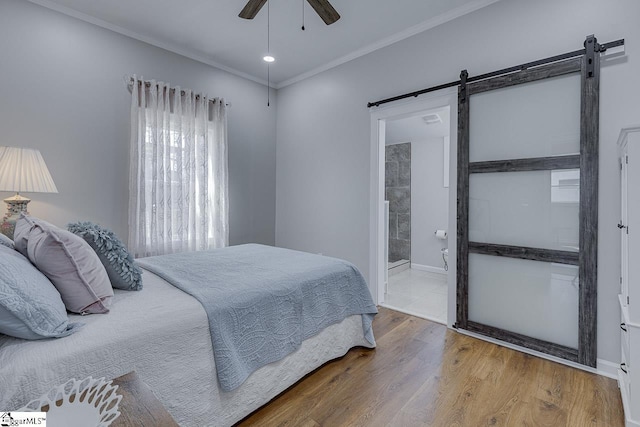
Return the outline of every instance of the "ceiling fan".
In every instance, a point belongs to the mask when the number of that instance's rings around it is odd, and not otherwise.
[[[327,25],[330,25],[340,19],[340,15],[338,13],[329,2],[328,0],[306,0]],[[245,19],[253,19],[268,0],[249,0],[238,16]]]

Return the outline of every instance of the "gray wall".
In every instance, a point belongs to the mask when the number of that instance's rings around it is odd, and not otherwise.
[[[112,229],[125,240],[127,233],[129,127],[130,94],[124,86],[123,75],[133,73],[228,99],[233,105],[228,111],[230,211],[230,242],[234,244],[252,241],[273,244],[275,239],[275,130],[276,102],[266,107],[266,91],[264,86],[147,44],[58,13],[23,0],[1,0],[0,5],[0,76],[2,80],[2,94],[0,98],[0,145],[21,146],[40,149],[58,188],[60,194],[31,194],[30,212],[61,226],[78,219],[95,221]],[[0,193],[2,199],[12,194]]]
[[[634,83],[640,74],[640,2],[633,0],[604,1],[600,0],[511,0],[500,2],[350,62],[278,91],[276,245],[341,257],[354,262],[365,275],[369,274],[370,138],[370,114],[366,106],[367,102],[455,80],[462,69],[468,69],[471,76],[581,48],[586,35],[595,34],[602,43],[624,37],[627,41],[627,59],[602,67],[600,107],[600,166],[598,300],[598,357],[615,362],[619,360],[619,310],[616,296],[619,291],[619,245],[615,225],[619,219],[619,183],[615,144],[620,128],[640,121],[640,85]],[[455,182],[450,182],[450,199],[455,201]],[[455,212],[449,211],[449,225],[454,230]]]
[[[421,141],[412,142],[412,186],[411,190],[412,210],[412,227],[411,231],[412,265],[443,268],[444,264],[441,253],[441,248],[447,247],[447,241],[437,239],[434,234],[437,229],[447,229],[449,208],[449,189],[443,186],[444,165],[443,160],[443,150],[444,138],[431,138]]]
[[[385,149],[385,196],[389,204],[389,239],[388,262],[394,262],[401,260],[411,261],[411,252],[412,246],[411,241],[412,233],[411,229],[412,221],[412,184],[411,180],[412,176],[412,143],[402,143],[401,144],[387,145]]]

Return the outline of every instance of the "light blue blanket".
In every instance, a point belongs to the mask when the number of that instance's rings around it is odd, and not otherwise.
[[[339,322],[351,315],[362,314],[363,331],[368,342],[375,345],[371,322],[377,311],[365,281],[355,266],[342,260],[285,249],[253,244],[206,251],[174,254],[138,259],[138,264],[198,299],[207,313],[219,383],[222,390],[230,391],[240,386],[249,375],[260,367],[283,358],[300,347],[302,341],[315,335],[328,326]]]

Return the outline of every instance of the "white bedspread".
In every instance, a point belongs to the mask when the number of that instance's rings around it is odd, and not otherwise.
[[[227,393],[220,391],[215,374],[214,360],[206,313],[198,301],[146,270],[144,276],[144,288],[141,292],[116,291],[110,314],[103,315],[70,316],[71,320],[86,323],[82,330],[68,337],[41,341],[25,341],[4,336],[0,336],[0,410],[14,410],[70,378],[103,377],[110,379],[135,370],[181,426],[230,426],[264,404],[308,373],[327,361],[343,355],[354,346],[371,347],[363,335],[361,316],[351,316],[340,323],[329,327],[316,336],[304,341],[300,349],[286,358],[263,367],[250,376],[238,389]]]

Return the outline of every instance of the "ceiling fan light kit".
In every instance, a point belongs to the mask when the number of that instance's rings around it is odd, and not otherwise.
[[[338,13],[329,2],[328,0],[307,0],[307,1],[326,24],[331,25],[341,18]],[[253,19],[265,4],[268,0],[249,0],[238,16],[245,19]]]
[[[327,0],[307,0],[307,1],[324,22],[328,26],[340,19],[340,15]],[[271,54],[270,45],[270,32],[269,3],[267,7],[267,54],[263,56],[263,60],[267,65],[267,106],[270,106],[270,70],[269,65],[276,60]],[[267,2],[269,0],[249,0],[238,15],[241,18],[250,20],[255,18],[259,12]],[[303,0],[302,17],[302,31],[305,31],[304,18],[304,0]]]

